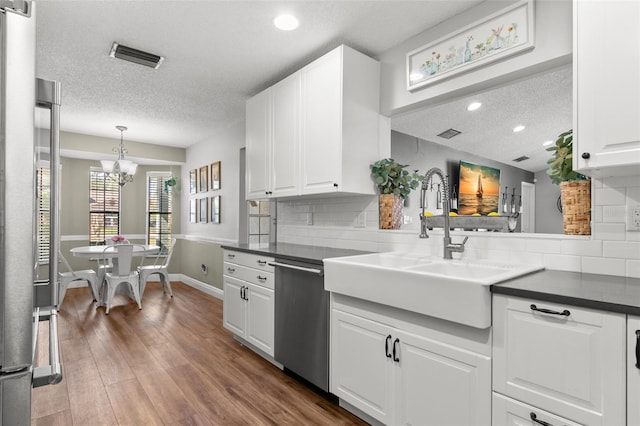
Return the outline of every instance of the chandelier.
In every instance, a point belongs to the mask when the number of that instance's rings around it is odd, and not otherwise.
[[[130,182],[132,182],[137,168],[137,164],[129,160],[125,160],[124,154],[129,153],[123,144],[123,132],[128,128],[124,126],[116,126],[116,129],[121,132],[121,137],[119,146],[113,148],[113,152],[118,154],[118,159],[115,161],[105,160],[101,160],[102,168],[103,172],[107,174],[109,178],[117,182],[121,187]]]

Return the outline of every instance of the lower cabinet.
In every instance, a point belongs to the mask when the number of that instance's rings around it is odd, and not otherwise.
[[[579,424],[545,411],[513,399],[504,396],[497,393],[493,393],[492,422],[493,425],[514,426],[533,426],[537,425],[544,426],[581,426]]]
[[[493,295],[493,390],[500,395],[520,401],[524,404],[580,424],[593,425],[625,425],[626,418],[626,315],[554,303],[500,295]],[[518,424],[500,405],[494,408],[493,425]],[[529,419],[529,424],[546,424]]]
[[[363,312],[349,312],[348,307],[332,308],[331,373],[331,392],[347,403],[385,424],[428,425],[490,425],[491,413],[491,360],[489,356],[480,354],[426,337],[420,333],[420,326],[403,327],[403,321],[390,317],[369,317]]]
[[[223,279],[224,295],[223,326],[267,355],[273,357],[274,353],[274,335],[275,305],[273,272],[248,266],[267,264],[260,258],[253,259],[252,255],[243,254],[244,256],[236,256],[236,263],[225,262]],[[250,257],[247,262],[238,260],[246,257]]]
[[[640,425],[640,317],[628,315],[627,318],[627,358],[626,362],[627,374],[627,425]]]

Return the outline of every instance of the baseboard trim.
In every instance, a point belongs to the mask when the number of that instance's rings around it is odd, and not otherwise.
[[[223,299],[224,294],[223,290],[187,276],[183,274],[170,274],[169,279],[172,281],[180,281],[194,288],[219,299]]]

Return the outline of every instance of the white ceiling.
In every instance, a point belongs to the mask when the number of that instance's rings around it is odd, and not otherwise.
[[[60,1],[39,0],[37,4],[37,75],[42,78],[61,81],[62,87],[61,130],[118,139],[117,125],[127,125],[126,140],[181,147],[185,147],[213,138],[221,130],[244,119],[245,100],[342,43],[375,57],[405,40],[481,2],[476,0],[267,1],[221,0],[211,1]],[[536,78],[475,96],[485,104],[473,114],[465,111],[468,98],[392,118],[392,129],[510,164],[514,158],[525,154],[533,158],[516,166],[533,171],[544,169],[548,154],[540,145],[571,126],[571,71],[566,69],[546,78]],[[164,64],[157,70],[108,57],[113,41],[166,57]],[[293,13],[300,19],[300,28],[291,32],[278,31],[272,24],[273,18],[281,12]],[[448,141],[434,136],[450,127],[461,130],[462,134]],[[517,136],[510,131],[517,121],[528,128]]]

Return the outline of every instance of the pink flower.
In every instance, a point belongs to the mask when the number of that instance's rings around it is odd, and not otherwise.
[[[126,238],[124,236],[120,235],[116,235],[110,238],[114,242],[122,242],[126,241]]]

